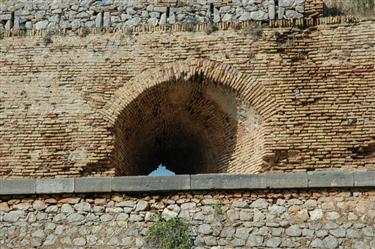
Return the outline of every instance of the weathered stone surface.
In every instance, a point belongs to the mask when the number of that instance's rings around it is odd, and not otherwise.
[[[300,229],[298,225],[292,225],[292,226],[286,229],[286,234],[289,236],[294,237],[298,237],[302,234],[302,230]]]
[[[309,187],[350,187],[354,186],[353,174],[352,172],[336,171],[338,172],[332,171],[329,171],[325,172],[308,172]]]
[[[177,189],[180,190],[190,190],[190,176],[178,175],[180,176],[166,177],[146,177],[142,176],[132,177],[117,177],[112,179],[112,191],[124,191],[128,192],[147,191],[168,191]]]
[[[250,235],[248,239],[247,246],[252,247],[257,247],[262,246],[263,242],[263,238],[262,236]]]
[[[61,207],[61,212],[66,213],[74,213],[74,211],[73,207],[69,204],[63,204]]]
[[[334,236],[334,237],[339,238],[344,238],[346,234],[346,230],[342,228],[338,228],[338,229],[331,230],[328,232]]]
[[[303,173],[272,173],[266,174],[267,187],[276,189],[283,188],[305,188],[308,186],[308,182],[307,175],[304,171]]]
[[[265,200],[263,199],[259,199],[255,201],[250,204],[250,207],[254,208],[263,209],[267,208],[269,205],[269,203]]]
[[[20,218],[24,218],[26,214],[24,211],[9,211],[11,212],[7,213],[3,216],[3,220],[6,222],[15,222],[19,220]]]
[[[75,222],[79,222],[84,220],[84,216],[80,214],[74,213],[72,214],[67,217],[67,221],[71,223]]]
[[[309,212],[310,216],[310,219],[313,220],[319,220],[323,218],[323,213],[321,209],[317,209]]]
[[[336,248],[340,245],[344,247],[362,246],[369,249],[374,238],[373,219],[369,215],[373,208],[372,202],[375,197],[373,191],[356,192],[351,196],[348,191],[343,193],[331,191],[322,193],[318,191],[295,193],[291,199],[289,191],[285,190],[277,194],[264,192],[237,192],[224,195],[203,195],[199,193],[183,193],[168,195],[137,198],[120,194],[79,195],[81,197],[67,196],[61,199],[57,194],[52,197],[43,194],[36,200],[17,198],[7,199],[7,202],[1,202],[0,220],[4,226],[0,228],[0,234],[8,234],[3,243],[10,243],[20,236],[24,237],[16,245],[30,245],[50,247],[61,245],[68,247],[81,247],[94,246],[98,244],[123,247],[127,245],[137,248],[144,248],[144,238],[149,227],[160,219],[159,213],[164,218],[176,217],[183,213],[183,217],[188,220],[191,227],[196,236],[195,247],[235,246],[253,248],[263,247],[272,248]],[[343,212],[343,207],[337,203],[356,204],[355,208],[347,209],[357,216],[357,220],[348,222],[349,212]],[[309,212],[312,217],[301,223],[292,217],[300,211]],[[240,221],[241,213],[255,214],[252,220]],[[330,212],[337,212],[341,216],[331,221],[327,218]],[[215,213],[214,206],[219,204],[224,213]],[[53,213],[46,212],[52,207],[57,207]],[[230,213],[238,213],[234,217],[230,218]],[[257,208],[250,206],[254,203]]]
[[[234,236],[240,239],[244,239],[243,240],[247,239],[251,230],[250,228],[237,228],[235,233]]]
[[[86,244],[86,240],[83,238],[76,238],[72,240],[73,244],[73,245],[78,246],[85,246]]]
[[[329,236],[323,239],[323,243],[326,249],[327,248],[337,248],[338,244],[339,246],[338,240],[334,237],[330,235]]]
[[[138,202],[136,206],[135,211],[143,211],[147,209],[149,205],[147,201],[144,201],[142,200]]]
[[[36,183],[35,179],[11,179],[7,180],[3,179],[0,179],[0,195],[4,195],[23,194],[31,194],[35,193]]]
[[[100,218],[101,221],[104,222],[108,222],[112,220],[113,220],[113,216],[109,214],[103,214]]]
[[[280,245],[282,241],[281,238],[280,238],[274,237],[276,238],[271,238],[266,241],[266,246],[272,248],[276,248],[280,246],[278,245]]]
[[[375,171],[366,171],[362,172],[354,172],[354,185],[357,187],[365,187],[374,186],[375,182]]]
[[[33,209],[37,210],[38,211],[43,210],[47,208],[47,206],[44,201],[40,200],[35,200],[33,204]]]
[[[79,203],[74,205],[74,209],[78,211],[79,212],[90,212],[91,210],[91,205],[88,203]]]
[[[168,210],[170,209],[165,208],[162,213],[162,217],[166,219],[177,217],[178,213]]]
[[[109,177],[89,177],[87,178],[76,178],[74,181],[74,192],[79,193],[87,193],[106,192],[110,192],[111,190],[111,178]]]
[[[107,2],[103,4],[95,1],[90,1],[83,6],[79,7],[80,3],[63,5],[56,7],[54,2],[45,2],[42,4],[32,5],[27,2],[17,1],[17,4],[12,5],[0,3],[0,21],[12,22],[12,13],[15,13],[15,20],[14,24],[9,25],[8,30],[14,26],[18,28],[21,19],[27,19],[29,23],[37,29],[46,29],[52,24],[56,25],[54,29],[63,28],[68,28],[76,29],[80,27],[85,27],[94,26],[98,28],[117,28],[125,26],[123,25],[154,24],[166,25],[167,21],[167,6],[155,6],[152,4],[130,1],[126,2]],[[191,3],[192,7],[180,6],[175,6],[169,14],[169,23],[172,24],[177,21],[182,22],[207,22],[210,20],[216,23],[221,20],[227,21],[233,18],[238,21],[242,21],[251,19],[256,20],[275,19],[275,1],[261,1],[254,2],[242,1],[237,3],[238,7],[230,5],[216,6],[211,10],[210,3]],[[285,16],[291,18],[298,18],[304,15],[304,0],[299,2],[289,1],[283,3],[282,8],[287,10]],[[231,13],[237,13],[235,16],[227,17]],[[30,16],[36,16],[32,20]],[[138,21],[134,22],[135,19],[139,19]]]
[[[203,224],[198,227],[198,232],[205,235],[211,234],[212,232],[213,231],[211,226],[207,224]]]
[[[311,247],[314,248],[322,248],[323,246],[323,241],[320,239],[314,239],[311,244]]]
[[[37,179],[36,182],[36,193],[40,194],[47,193],[73,193],[74,191],[74,179],[66,179],[60,178],[62,179]]]

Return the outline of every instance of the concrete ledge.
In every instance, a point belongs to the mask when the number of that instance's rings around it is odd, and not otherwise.
[[[232,190],[282,189],[298,189],[321,188],[342,188],[365,187],[375,188],[375,171],[360,171],[356,172],[346,171],[317,171],[315,172],[283,173],[273,173],[240,175],[224,174],[179,175],[175,176],[163,177],[134,176],[126,177],[93,177],[71,178],[43,179],[0,179],[0,195],[41,194],[87,193],[135,192],[165,192],[188,191],[213,190],[221,191]]]

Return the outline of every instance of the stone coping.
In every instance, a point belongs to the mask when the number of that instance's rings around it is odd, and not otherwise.
[[[0,179],[0,195],[10,195],[53,194],[76,193],[100,193],[123,192],[135,193],[150,192],[165,192],[188,191],[211,190],[223,191],[228,190],[251,190],[274,189],[298,189],[321,188],[340,188],[363,187],[375,187],[375,171],[316,171],[312,172],[282,173],[247,174],[245,175],[221,174],[209,174],[166,176],[155,177],[145,176],[107,177],[58,178],[52,179]]]

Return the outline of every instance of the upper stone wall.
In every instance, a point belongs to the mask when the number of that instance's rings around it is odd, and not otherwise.
[[[271,0],[215,0],[211,1],[203,0],[176,0],[166,1],[146,0],[131,1],[109,0],[96,1],[94,0],[72,0],[66,1],[56,0],[52,1],[40,0],[32,0],[30,1],[7,1],[3,3],[0,2],[0,30],[23,29],[29,30],[34,29],[38,30],[75,29],[84,27],[91,28],[124,28],[142,25],[152,25],[150,26],[184,23],[198,24],[200,23],[256,20],[263,21],[273,19],[291,19],[304,17],[305,7],[304,9],[305,0],[281,0],[277,1]]]

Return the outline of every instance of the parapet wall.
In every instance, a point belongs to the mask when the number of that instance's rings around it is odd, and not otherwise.
[[[258,20],[262,21],[274,19],[292,19],[304,17],[305,7],[305,0],[287,0],[273,1],[265,0],[225,1],[221,0],[211,1],[180,1],[176,0],[170,1],[96,1],[89,0],[81,1],[76,0],[62,1],[34,0],[30,1],[7,1],[0,4],[0,29],[8,30],[13,29],[17,30],[21,29],[52,30],[60,29],[97,28],[124,28],[142,25],[151,25],[151,26],[181,23],[188,23],[195,24],[213,22],[213,23],[237,21]]]

